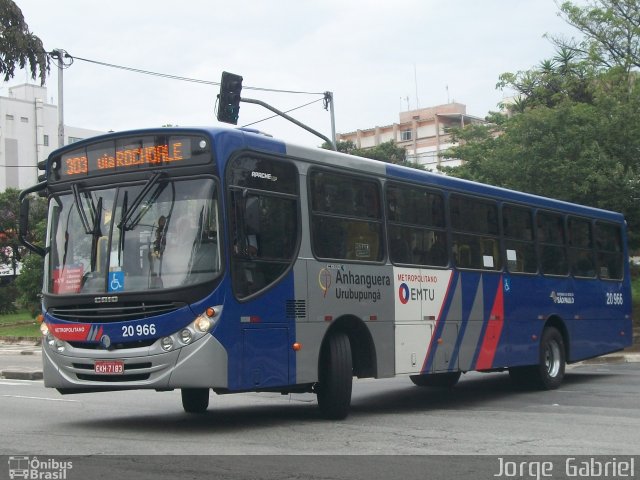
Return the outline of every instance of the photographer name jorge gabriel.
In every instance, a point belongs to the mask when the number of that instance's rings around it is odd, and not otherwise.
[[[595,458],[581,459],[574,457],[567,457],[564,462],[564,476],[572,478],[635,478],[635,458],[620,459],[613,457],[607,460],[599,460]],[[528,479],[540,480],[554,477],[554,461],[516,461],[508,460],[502,457],[498,457],[498,473],[493,475],[494,477]]]

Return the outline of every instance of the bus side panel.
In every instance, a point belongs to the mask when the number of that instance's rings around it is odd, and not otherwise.
[[[457,272],[449,289],[450,294],[436,325],[434,334],[421,373],[426,373],[461,370],[466,371],[477,369],[482,370],[493,368],[499,358],[504,357],[508,343],[504,327],[504,288],[501,273]]]
[[[559,320],[566,329],[569,355],[567,360],[573,362],[619,350],[631,344],[632,338],[631,318],[628,303],[630,296],[624,282],[605,282],[594,280],[513,275],[505,277],[505,333],[504,342],[508,342],[503,349],[498,349],[494,362],[494,367],[528,365],[538,363],[539,341],[547,321],[552,318]],[[617,302],[623,302],[619,305],[612,305]]]
[[[344,325],[364,324],[374,344],[377,376],[386,377],[394,375],[394,328],[393,323],[394,309],[393,266],[333,263],[299,259],[299,263],[306,262],[307,276],[307,317],[305,322],[298,321],[297,329],[299,342],[303,343],[303,348],[298,354],[298,369],[297,384],[317,382],[319,352],[327,329],[337,323]],[[368,341],[368,338],[360,338],[359,341]]]
[[[228,353],[228,390],[248,390],[286,386],[295,381],[296,375],[295,353],[292,347],[296,337],[295,316],[291,315],[290,305],[294,300],[294,274],[291,270],[285,277],[264,292],[249,300],[241,303],[233,298],[226,298],[223,314],[224,318],[213,333],[225,347]]]
[[[566,305],[572,309],[572,314],[568,322],[570,339],[570,361],[577,361],[616,351],[631,345],[632,341],[632,334],[631,317],[628,305],[630,298],[622,282],[608,282],[585,280],[575,280],[575,296],[568,299],[575,303]],[[566,300],[557,291],[551,300],[557,302]]]

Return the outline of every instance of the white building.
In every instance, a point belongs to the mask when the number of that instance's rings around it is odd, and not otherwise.
[[[47,158],[52,151],[58,148],[58,107],[47,102],[47,88],[38,85],[24,84],[8,88],[8,96],[0,96],[0,191],[10,188],[24,189],[37,183],[38,170],[37,163]],[[104,133],[99,131],[67,126],[65,124],[65,145],[82,139]]]

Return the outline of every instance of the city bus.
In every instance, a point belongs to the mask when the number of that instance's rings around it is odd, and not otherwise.
[[[108,134],[71,144],[53,152],[41,166],[47,170],[39,184],[22,192],[21,235],[28,229],[28,197],[32,192],[48,198],[48,223],[45,247],[26,243],[44,257],[42,345],[44,384],[64,394],[132,389],[180,390],[184,411],[197,414],[207,410],[211,391],[220,394],[247,392],[315,393],[322,417],[344,419],[350,410],[353,378],[406,377],[420,387],[452,387],[466,371],[507,372],[516,383],[542,389],[557,389],[563,380],[565,365],[620,350],[632,344],[631,300],[625,219],[619,214],[321,149],[293,145],[247,129],[209,128],[161,128]]]

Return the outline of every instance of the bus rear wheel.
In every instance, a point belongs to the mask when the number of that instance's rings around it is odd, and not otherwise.
[[[564,341],[562,336],[558,329],[554,327],[546,327],[543,332],[539,348],[539,361],[537,365],[530,366],[512,367],[509,370],[510,377],[515,384],[522,387],[531,387],[546,390],[550,390],[558,388],[562,383],[564,376],[566,363]]]
[[[564,341],[560,332],[555,327],[547,327],[543,332],[540,344],[540,353],[539,362],[535,370],[534,381],[539,388],[546,390],[556,389],[560,386],[563,380],[566,365]]]
[[[319,408],[323,417],[329,419],[343,419],[347,417],[350,407],[352,390],[353,374],[351,347],[348,336],[343,333],[335,333],[328,338],[322,351],[320,363],[319,382],[317,389],[317,396]]]
[[[184,411],[188,413],[203,413],[207,410],[209,403],[209,388],[181,388],[182,403]]]
[[[430,374],[422,375],[414,375],[410,376],[411,381],[417,386],[424,387],[429,387],[452,388],[457,384],[461,375],[461,371],[449,372]]]

